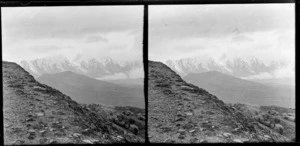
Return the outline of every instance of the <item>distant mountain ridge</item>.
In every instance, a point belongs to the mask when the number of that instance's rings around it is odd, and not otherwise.
[[[225,102],[234,103],[246,103],[258,105],[275,105],[285,107],[295,107],[295,88],[292,88],[292,86],[274,86],[263,84],[241,79],[228,75],[215,71],[209,71],[209,72],[189,74],[183,78],[186,81],[206,90],[215,95],[219,98]]]
[[[82,75],[69,71],[64,72],[53,74],[46,74],[36,79],[38,81],[59,90],[65,94],[70,96],[77,102],[90,104],[93,103],[100,103],[108,105],[117,106],[129,106],[140,107],[144,108],[144,99],[143,86],[129,86],[131,85],[124,86],[116,85],[116,84],[94,79],[86,76]]]
[[[261,73],[271,73],[279,69],[284,68],[290,65],[288,62],[280,61],[264,61],[254,57],[250,59],[234,58],[230,58],[232,59],[227,58],[225,54],[220,58],[215,58],[202,56],[196,57],[189,57],[176,60],[168,60],[164,62],[167,65],[173,70],[182,76],[184,76],[191,73],[200,73],[214,70],[220,72],[231,75],[237,77],[248,77],[252,75],[257,75]]]
[[[20,65],[27,71],[36,78],[40,77],[44,74],[50,74],[62,72],[66,71],[70,71],[88,76],[94,78],[102,78],[110,75],[110,78],[114,78],[115,75],[117,79],[118,78],[140,78],[143,73],[143,65],[142,61],[137,61],[119,62],[114,60],[110,58],[99,59],[93,58],[85,58],[80,55],[71,60],[62,55],[58,55],[60,56],[56,56],[31,60],[24,60],[19,62],[19,66]]]

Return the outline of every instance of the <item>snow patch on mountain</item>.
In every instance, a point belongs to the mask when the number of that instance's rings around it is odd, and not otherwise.
[[[173,60],[167,60],[163,62],[182,76],[192,73],[200,73],[214,70],[237,77],[242,78],[260,78],[258,77],[266,78],[264,77],[270,78],[274,78],[292,76],[294,71],[291,70],[295,67],[294,63],[279,60],[273,61],[268,60],[264,60],[260,58],[254,57],[241,58],[235,57],[237,58],[228,57],[224,54],[218,57],[209,57],[208,55],[202,54],[203,55]]]
[[[80,55],[82,54],[78,54],[73,58],[69,59],[63,56],[64,55],[53,56],[45,58],[40,58],[33,60],[24,61],[18,62],[22,67],[36,78],[44,74],[49,74],[62,72],[66,71],[70,71],[88,76],[94,78],[107,78],[111,79],[113,78],[117,79],[120,78],[124,79],[129,78],[140,78],[144,73],[141,74],[143,67],[142,61],[138,61],[122,62],[114,60],[109,57],[101,58],[96,58]]]

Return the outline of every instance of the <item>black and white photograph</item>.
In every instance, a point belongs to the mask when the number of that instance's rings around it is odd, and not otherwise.
[[[295,4],[291,3],[279,4],[220,4],[190,5],[150,5],[149,9],[148,88],[148,136],[150,143],[247,143],[270,142],[295,142]]]
[[[77,6],[11,7],[1,7],[2,49],[3,99],[3,115],[4,145],[73,144],[100,144],[123,143],[145,143],[145,123],[144,71],[143,58],[143,5],[134,5],[128,6],[118,5],[114,6]]]
[[[145,0],[39,1],[8,1],[2,0],[0,4],[1,27],[2,87],[2,124],[1,145],[67,145],[144,144],[201,144],[256,143],[295,143],[299,141],[297,122],[296,94],[297,59],[297,29],[300,12],[296,1],[290,0],[283,1],[259,0],[226,1],[218,0]]]

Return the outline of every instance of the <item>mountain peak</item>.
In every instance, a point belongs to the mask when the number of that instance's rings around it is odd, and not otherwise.
[[[273,61],[271,62],[267,60],[260,59],[256,57],[249,57],[245,58],[237,57],[229,57],[225,54],[218,58],[205,55],[183,58],[176,60],[168,60],[165,62],[171,69],[175,71],[181,75],[184,76],[191,73],[200,73],[209,71],[214,70],[223,73],[235,76],[236,77],[250,77],[255,75],[266,74],[272,74],[277,71],[285,68],[292,63],[276,63],[279,61]]]
[[[75,73],[81,74],[93,78],[104,78],[108,76],[112,77],[115,75],[125,74],[126,75],[137,70],[141,68],[142,62],[131,61],[127,62],[118,62],[109,57],[101,58],[96,58],[85,56],[81,54],[77,54],[77,56],[70,61],[65,57],[61,55],[52,57],[42,58],[26,61],[21,61],[20,64],[22,67],[35,77],[39,77],[44,74],[50,74],[62,72],[67,71],[71,71]]]

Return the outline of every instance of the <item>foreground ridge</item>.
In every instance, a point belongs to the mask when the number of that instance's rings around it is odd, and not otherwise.
[[[106,143],[143,142],[144,139],[125,129],[121,128],[113,122],[94,112],[85,106],[77,103],[70,98],[59,91],[36,81],[30,74],[21,67],[15,63],[2,61],[3,71],[3,99],[4,105],[3,109],[4,115],[4,144],[8,145],[13,144],[47,144],[62,143],[85,144]]]
[[[254,118],[250,118],[241,111],[237,110],[234,106],[227,105],[216,97],[203,89],[186,82],[177,74],[164,64],[159,62],[149,61],[148,64],[149,68],[148,77],[149,77],[148,84],[148,132],[150,142],[185,143],[206,143],[215,142],[219,143],[230,142],[238,143],[249,142],[283,142],[290,141],[286,137],[256,121]]]

